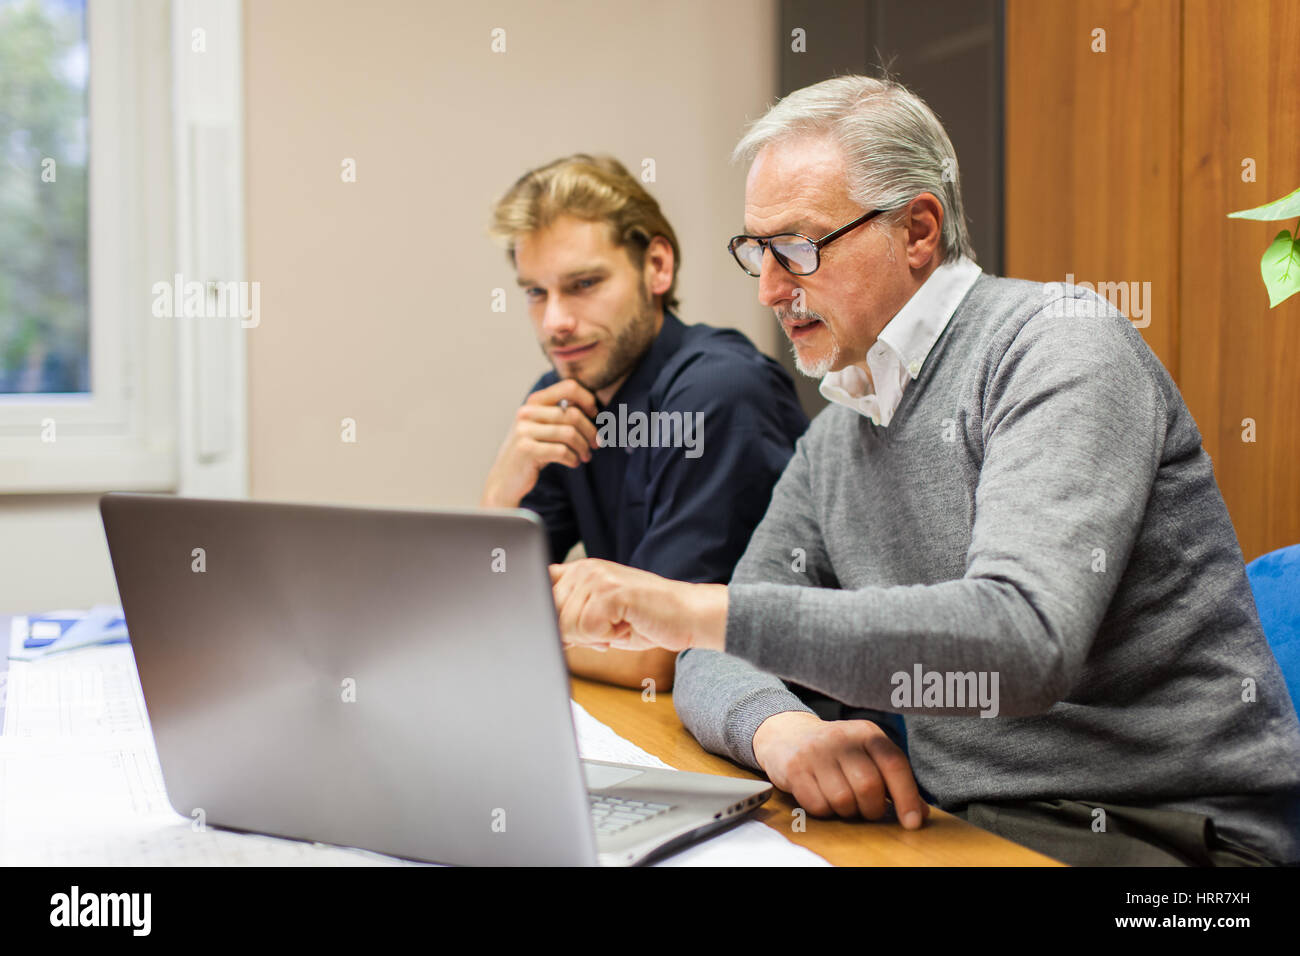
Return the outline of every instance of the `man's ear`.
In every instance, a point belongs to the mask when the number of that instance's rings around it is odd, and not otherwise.
[[[654,236],[647,247],[644,258],[644,274],[647,286],[652,295],[664,295],[672,285],[675,263],[675,258],[671,244],[664,236]]]
[[[907,230],[906,252],[909,266],[913,269],[923,269],[930,263],[941,246],[944,211],[942,204],[932,193],[923,192],[909,204],[905,222]]]

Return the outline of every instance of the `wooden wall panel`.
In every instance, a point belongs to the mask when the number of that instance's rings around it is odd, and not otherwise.
[[[1008,0],[1006,22],[1005,273],[1014,277],[1063,283],[1068,273],[1080,282],[1150,283],[1149,324],[1141,332],[1173,376],[1178,379],[1178,165],[1180,45],[1180,0]],[[1093,30],[1105,29],[1106,52],[1092,52]]]
[[[1225,218],[1229,211],[1263,204],[1300,186],[1300,5],[1295,0],[1007,0],[1006,275],[1059,282],[1067,272],[1087,281],[1151,281],[1152,323],[1142,333],[1177,381],[1203,435],[1246,560],[1300,540],[1300,296],[1269,310],[1258,261],[1273,234],[1296,223],[1255,223]],[[1092,30],[1107,30],[1107,52],[1090,52]],[[1242,159],[1256,160],[1257,182],[1242,182]],[[1256,442],[1243,442],[1243,419],[1254,420]]]
[[[1300,295],[1270,310],[1258,263],[1271,238],[1284,227],[1295,232],[1296,222],[1258,223],[1224,218],[1229,211],[1257,206],[1300,187],[1300,4],[1290,0],[1185,1],[1182,183],[1181,386],[1211,456],[1246,559],[1300,541]],[[1242,182],[1242,160],[1255,159],[1257,182]],[[1244,443],[1242,420],[1255,421],[1256,442]]]

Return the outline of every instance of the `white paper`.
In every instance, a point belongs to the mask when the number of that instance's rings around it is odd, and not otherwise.
[[[139,866],[174,865],[278,865],[333,866],[424,865],[372,852],[205,827],[177,813],[168,801],[130,644],[94,646],[36,661],[10,661],[8,698],[0,744],[0,865]],[[825,861],[758,822],[747,822],[665,860],[659,865],[824,865]],[[667,766],[573,704],[582,754],[593,759],[660,767]]]
[[[763,823],[751,820],[737,825],[655,863],[656,866],[830,866],[824,858],[790,841],[777,831]],[[666,769],[676,769],[616,733],[613,729],[596,719],[576,701],[571,701],[580,754],[582,758]]]
[[[293,865],[324,866],[421,865],[376,853],[207,827],[175,812],[168,802],[130,645],[87,647],[70,654],[10,664],[10,694],[0,746],[0,865],[152,866],[163,865]]]

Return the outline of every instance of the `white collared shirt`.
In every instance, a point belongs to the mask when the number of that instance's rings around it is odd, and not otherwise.
[[[938,267],[882,330],[864,359],[871,376],[858,364],[852,364],[837,372],[831,372],[822,379],[818,389],[824,398],[852,409],[869,418],[878,426],[888,426],[900,402],[907,382],[916,379],[932,347],[943,332],[959,304],[981,274],[981,268],[970,259],[963,257]]]

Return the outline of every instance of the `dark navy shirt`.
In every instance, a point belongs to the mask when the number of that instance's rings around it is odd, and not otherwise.
[[[726,583],[767,508],[772,490],[809,422],[798,404],[792,380],[777,362],[765,356],[739,331],[683,323],[666,310],[661,331],[636,367],[602,410],[634,423],[633,413],[680,412],[683,416],[703,413],[698,455],[686,447],[601,447],[593,449],[591,461],[573,468],[557,463],[542,468],[536,486],[520,503],[543,518],[549,533],[553,561],[560,562],[580,539],[588,557],[601,558],[687,582]],[[543,376],[531,391],[553,385],[559,378],[553,371]]]

